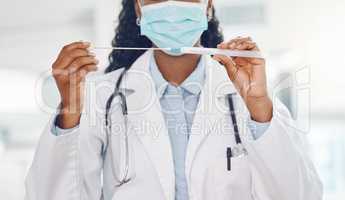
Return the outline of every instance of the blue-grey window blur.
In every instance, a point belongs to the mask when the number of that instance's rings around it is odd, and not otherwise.
[[[308,135],[310,149],[305,150],[310,152],[324,185],[325,200],[345,199],[345,97],[343,93],[345,86],[345,58],[344,54],[345,34],[345,0],[213,0],[227,40],[239,36],[251,36],[259,45],[267,57],[267,70],[271,95],[279,97],[289,107],[297,124],[297,129]],[[50,68],[60,49],[64,44],[80,40],[90,41],[97,46],[109,46],[114,34],[114,29],[120,6],[120,0],[104,0],[100,1],[84,0],[57,0],[53,1],[37,0],[28,1],[12,0],[1,0],[0,5],[0,193],[0,199],[21,200],[24,196],[24,179],[32,158],[40,135],[51,114],[59,103],[59,95],[52,78],[47,78],[50,72]],[[107,63],[107,51],[96,52],[104,68]]]

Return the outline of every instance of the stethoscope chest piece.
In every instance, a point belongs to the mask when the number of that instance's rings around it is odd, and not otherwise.
[[[247,156],[248,154],[247,150],[242,144],[238,144],[232,147],[232,157],[240,157]]]
[[[235,146],[231,147],[227,147],[226,153],[227,161],[227,170],[230,171],[231,171],[231,159],[234,158],[240,158],[248,155],[248,153],[245,147],[241,144],[236,144]]]

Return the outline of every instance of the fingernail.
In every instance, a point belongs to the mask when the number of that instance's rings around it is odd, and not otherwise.
[[[234,43],[233,42],[230,46],[230,48],[234,48],[236,44]]]
[[[92,44],[89,42],[84,42],[82,43],[86,46],[90,46]]]
[[[99,64],[99,60],[96,59],[95,63],[98,64]]]
[[[219,64],[224,66],[224,64],[220,61],[218,61]]]
[[[97,55],[93,52],[89,52],[88,55],[91,56],[95,57]]]

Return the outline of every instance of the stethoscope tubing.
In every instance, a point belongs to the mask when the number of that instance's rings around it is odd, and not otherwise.
[[[109,150],[112,173],[114,178],[118,183],[116,186],[118,187],[130,181],[129,174],[130,161],[129,148],[128,127],[128,114],[127,103],[125,95],[120,90],[120,86],[123,78],[127,70],[128,69],[124,69],[119,78],[117,81],[114,91],[107,101],[106,106],[105,122],[106,124],[107,145],[106,149]],[[125,168],[124,173],[122,178],[120,178],[115,174],[117,174],[114,166],[116,164],[113,159],[112,138],[111,133],[112,135],[112,122],[110,113],[113,100],[116,96],[120,96],[121,107],[125,128],[125,133],[124,137],[125,141]]]

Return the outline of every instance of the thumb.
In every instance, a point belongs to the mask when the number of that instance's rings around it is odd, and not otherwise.
[[[217,61],[225,67],[229,77],[231,81],[233,81],[235,80],[237,75],[238,69],[232,59],[233,58],[223,55],[215,55],[214,54],[213,59]]]

